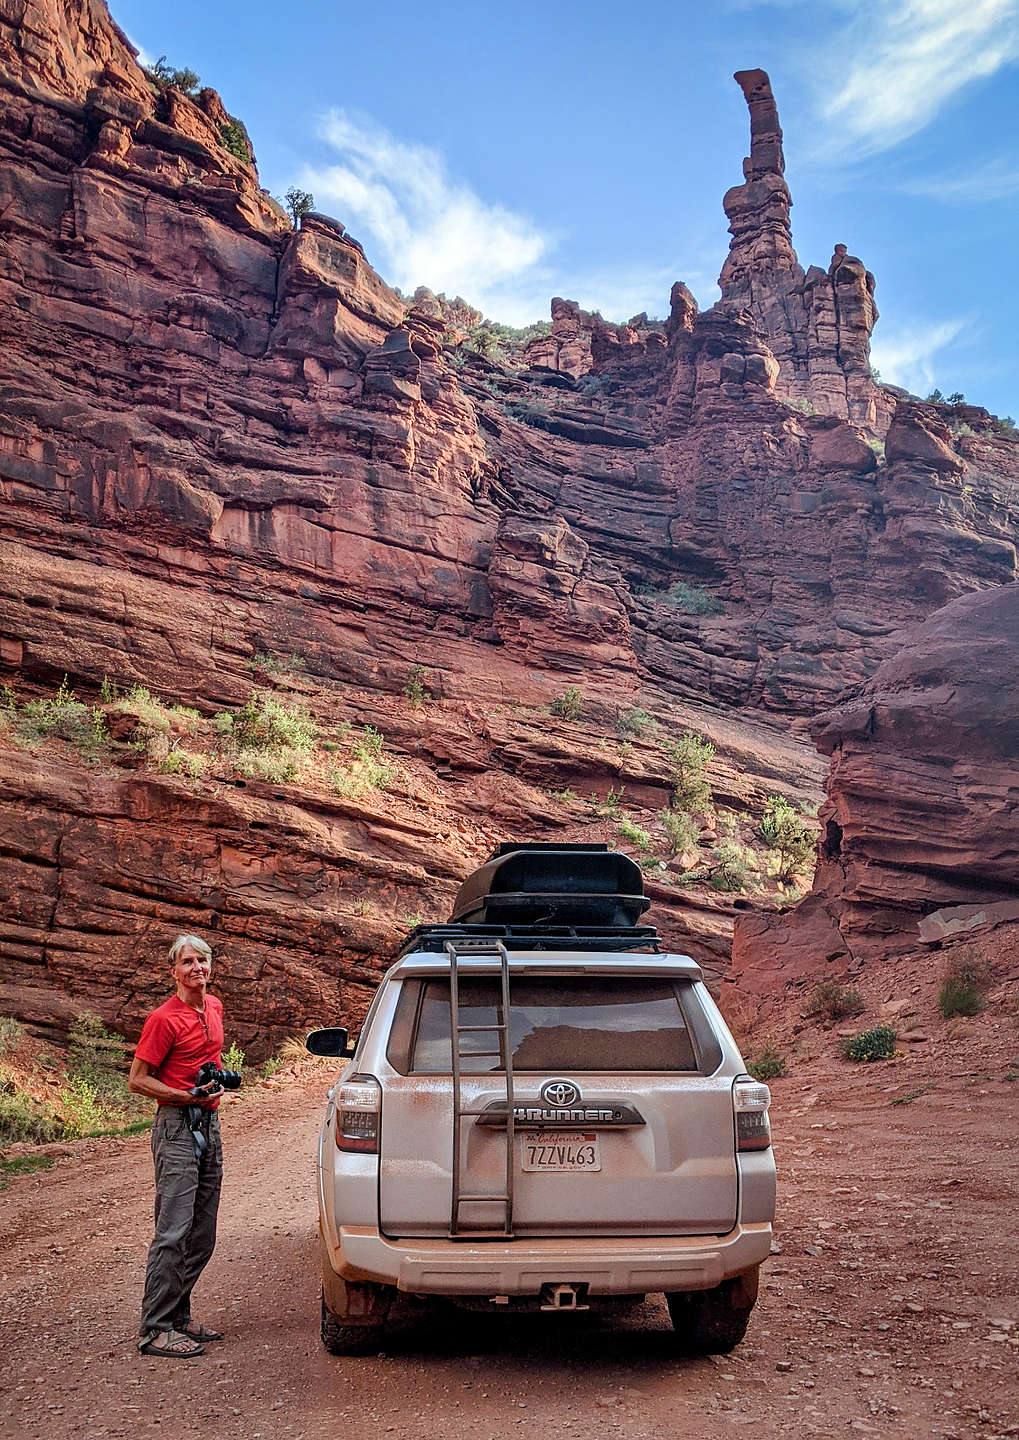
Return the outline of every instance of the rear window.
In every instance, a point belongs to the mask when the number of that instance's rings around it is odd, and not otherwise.
[[[591,978],[527,977],[512,980],[509,1031],[514,1069],[524,1072],[585,1071],[697,1071],[698,1063],[684,1008],[684,984],[652,978],[609,977]],[[394,1037],[402,1031],[405,1037],[405,1055],[389,1054],[390,1062],[404,1073],[450,1073],[451,1067],[450,982],[437,979],[404,986],[399,1008],[405,1011],[394,1026]],[[499,981],[465,976],[459,987],[461,1025],[483,1026],[503,1023]],[[503,1069],[498,1031],[461,1031],[462,1070],[469,1074]]]

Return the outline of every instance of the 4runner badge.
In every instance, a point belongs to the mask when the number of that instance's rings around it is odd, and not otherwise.
[[[541,1088],[540,1094],[542,1099],[546,1104],[556,1108],[574,1106],[581,1100],[581,1093],[579,1087],[574,1083],[564,1080],[547,1081]]]

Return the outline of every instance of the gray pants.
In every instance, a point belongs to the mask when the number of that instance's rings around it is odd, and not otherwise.
[[[159,1106],[151,1140],[155,1169],[155,1233],[148,1254],[141,1324],[142,1336],[156,1330],[181,1329],[190,1319],[191,1291],[213,1252],[222,1176],[222,1150],[217,1113],[202,1111],[202,1130],[208,1141],[200,1158],[188,1122],[188,1107]]]

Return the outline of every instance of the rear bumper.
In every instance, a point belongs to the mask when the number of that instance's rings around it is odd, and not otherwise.
[[[476,1242],[441,1239],[388,1240],[369,1227],[341,1227],[339,1252],[329,1247],[326,1259],[336,1275],[347,1281],[383,1283],[416,1295],[537,1295],[547,1283],[587,1284],[592,1295],[619,1295],[707,1289],[762,1262],[771,1251],[771,1222],[738,1225],[725,1236],[530,1239]]]

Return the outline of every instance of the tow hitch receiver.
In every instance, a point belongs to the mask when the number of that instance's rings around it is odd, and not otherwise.
[[[541,1288],[541,1311],[586,1310],[590,1308],[587,1302],[588,1283],[575,1284],[563,1283],[548,1283]]]

